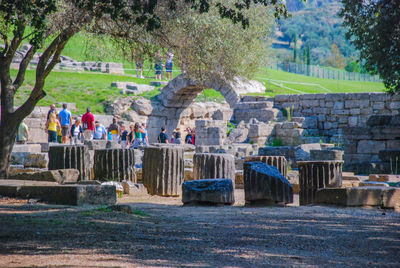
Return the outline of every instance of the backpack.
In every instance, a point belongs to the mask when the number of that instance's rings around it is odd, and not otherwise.
[[[84,130],[88,129],[87,118],[88,117],[86,113],[82,118],[83,126],[83,130]],[[83,122],[84,121],[86,122]]]

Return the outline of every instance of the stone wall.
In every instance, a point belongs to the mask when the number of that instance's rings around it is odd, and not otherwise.
[[[316,124],[315,129],[319,130],[319,135],[332,137],[341,133],[340,129],[344,127],[365,127],[368,119],[371,115],[395,115],[399,114],[400,106],[400,96],[391,96],[385,93],[337,93],[333,94],[314,94],[292,95],[279,95],[275,96],[275,108],[285,108],[289,107],[293,108],[293,116],[312,117],[316,119]]]
[[[387,150],[400,149],[400,115],[393,116],[383,115],[384,116],[374,115],[369,118],[366,125],[362,127],[344,127],[343,130],[345,146],[344,157],[346,169],[355,171],[361,173],[377,172],[380,173],[395,172],[392,167],[384,165],[379,165],[381,161],[380,152]]]

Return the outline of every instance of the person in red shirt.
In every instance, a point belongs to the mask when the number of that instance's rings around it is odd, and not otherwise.
[[[82,121],[84,130],[84,134],[85,140],[92,140],[95,129],[94,124],[94,117],[92,113],[91,114],[91,109],[89,106],[87,109],[87,113],[85,113],[82,117]]]

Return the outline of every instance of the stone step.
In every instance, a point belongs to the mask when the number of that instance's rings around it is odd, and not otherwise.
[[[342,188],[324,188],[317,191],[314,200],[313,204],[327,204],[331,205],[352,206],[376,206],[384,208],[400,208],[400,188],[392,187],[385,187],[373,186],[371,187],[364,187]]]
[[[59,185],[53,182],[18,181],[12,180],[0,180],[0,195],[9,197],[30,198],[34,198],[47,203],[62,205],[71,205],[75,206],[88,205],[111,205],[116,203],[116,190],[115,186],[91,185]]]

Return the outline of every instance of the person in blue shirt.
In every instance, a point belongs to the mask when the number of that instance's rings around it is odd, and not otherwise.
[[[147,128],[145,123],[142,123],[142,131],[143,129],[142,136],[142,142],[144,146],[147,146],[149,144],[148,137],[148,133]]]
[[[93,137],[93,139],[100,140],[105,140],[106,138],[107,132],[104,126],[100,124],[100,122],[96,120],[95,123],[95,131]]]
[[[164,125],[162,128],[161,126],[161,131],[158,137],[158,139],[157,139],[159,143],[164,143],[168,144],[169,143],[167,134],[166,133],[166,128]]]
[[[72,122],[72,117],[71,112],[67,110],[67,104],[65,103],[62,105],[63,109],[59,114],[58,117],[59,122],[60,120],[61,127],[62,139],[62,143],[66,143],[68,138],[69,135],[70,137],[70,129]]]

